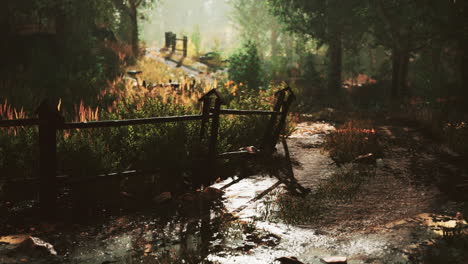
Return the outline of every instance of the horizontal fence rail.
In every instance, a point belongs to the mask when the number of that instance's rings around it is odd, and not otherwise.
[[[216,145],[217,146],[220,123],[220,115],[258,115],[271,116],[263,140],[261,150],[267,152],[275,146],[280,133],[284,128],[289,106],[295,97],[289,87],[275,93],[276,101],[273,111],[259,110],[220,109],[224,102],[218,92],[214,88],[198,100],[202,103],[202,113],[198,115],[192,115],[144,118],[138,119],[113,120],[82,122],[64,122],[64,118],[54,105],[47,99],[42,102],[36,112],[39,118],[10,120],[0,120],[0,128],[6,128],[38,125],[39,130],[39,171],[37,180],[39,180],[39,203],[42,215],[47,218],[55,215],[56,203],[59,184],[78,184],[96,180],[118,177],[124,177],[136,174],[155,173],[134,170],[117,173],[111,173],[77,179],[69,175],[57,176],[57,132],[60,130],[115,127],[189,121],[201,121],[199,139],[201,143],[209,130],[208,146],[208,152],[206,156],[206,171],[199,183],[205,185],[214,179],[214,169],[209,170],[214,166],[217,155]],[[249,152],[238,151],[231,153],[244,154]],[[207,123],[211,120],[209,129]],[[290,93],[286,99],[286,92]]]
[[[220,112],[220,114],[234,115],[265,115],[280,114],[280,112],[273,111],[259,110],[245,110],[227,109],[221,109]],[[214,112],[214,109],[211,109],[210,112]]]
[[[13,120],[0,120],[0,127],[11,127],[26,126],[30,126],[39,125],[39,119],[17,119]]]
[[[136,125],[153,124],[174,122],[191,121],[201,120],[204,118],[203,115],[187,115],[185,116],[159,117],[145,118],[138,119],[116,120],[100,121],[96,121],[73,123],[65,123],[59,126],[59,128],[64,129],[69,129],[92,128],[119,127],[124,126]]]

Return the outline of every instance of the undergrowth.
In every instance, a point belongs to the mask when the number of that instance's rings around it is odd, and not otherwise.
[[[425,263],[430,264],[453,263],[465,263],[468,258],[468,234],[465,232],[453,236],[436,239],[431,244],[417,248],[415,252],[410,255],[410,263]]]
[[[331,158],[339,165],[346,163],[351,162],[361,155],[365,155],[371,153],[376,157],[382,156],[383,152],[383,147],[382,142],[375,130],[371,121],[369,120],[352,120],[347,122],[334,131],[327,135],[324,146],[325,150],[329,151]]]
[[[159,170],[158,186],[164,186],[162,191],[173,191],[180,190],[191,184],[193,167],[205,157],[207,138],[199,139],[200,121],[184,122],[109,128],[65,130],[57,133],[58,174],[63,174],[75,177],[83,177],[106,173],[135,169],[147,171]],[[179,70],[170,69],[165,65],[157,61],[143,60],[138,63],[155,86],[151,87],[134,86],[123,78],[118,78],[102,90],[95,105],[87,105],[85,99],[73,106],[62,104],[62,100],[56,100],[57,106],[67,122],[85,122],[103,120],[116,120],[151,117],[199,114],[202,109],[198,99],[205,93],[216,86],[227,103],[226,108],[241,109],[271,109],[274,101],[273,93],[282,87],[276,87],[263,91],[250,91],[244,86],[221,79],[194,78],[187,76]],[[36,127],[17,127],[8,129],[0,127],[0,182],[37,177],[38,161],[38,132]],[[219,136],[217,151],[221,152],[235,150],[242,146],[258,145],[261,141],[268,118],[252,116],[226,116],[221,117]],[[6,101],[0,105],[0,120],[34,117],[33,109],[17,110]],[[180,85],[177,90],[170,86],[156,85],[167,83],[169,78]]]
[[[276,221],[280,220],[288,224],[312,224],[328,213],[329,208],[339,202],[350,202],[359,193],[363,184],[376,174],[374,167],[365,165],[350,165],[337,171],[329,178],[322,181],[317,188],[304,198],[291,195],[287,193],[278,192],[274,193],[267,197],[261,211],[262,216],[266,219]]]

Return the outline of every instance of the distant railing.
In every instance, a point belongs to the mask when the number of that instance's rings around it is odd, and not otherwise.
[[[161,117],[155,117],[136,119],[83,122],[64,122],[64,118],[54,105],[47,99],[42,102],[37,110],[38,118],[11,120],[0,120],[0,128],[35,126],[39,126],[39,202],[41,211],[45,217],[52,215],[55,211],[58,192],[58,181],[62,181],[68,176],[57,176],[57,146],[56,137],[57,131],[62,130],[96,128],[117,127],[134,125],[157,124],[173,122],[196,121],[201,121],[200,138],[205,135],[207,122],[211,119],[210,135],[208,139],[208,145],[207,164],[210,165],[215,163],[217,153],[216,149],[218,137],[220,118],[220,114],[233,115],[267,115],[271,116],[270,120],[265,133],[263,145],[267,148],[273,148],[284,126],[290,105],[294,99],[292,92],[288,98],[286,98],[286,92],[291,90],[287,88],[276,93],[277,100],[273,111],[251,110],[220,109],[224,103],[218,92],[214,89],[205,94],[200,100],[202,103],[202,113],[199,115],[192,115]],[[128,171],[120,173],[113,173],[98,175],[98,177],[105,177],[117,175],[128,175],[137,173],[137,171]],[[275,125],[279,116],[279,125]],[[216,96],[213,104],[213,96]],[[208,177],[213,176],[207,173]],[[70,182],[74,182],[73,178]]]
[[[177,37],[175,33],[171,32],[165,32],[165,48],[167,49],[171,48],[171,52],[174,53],[176,52],[174,51],[182,51],[182,53],[183,57],[187,57],[188,45],[188,40],[187,36],[183,36],[183,38],[181,39],[177,39]],[[177,49],[177,41],[182,41],[182,49]]]

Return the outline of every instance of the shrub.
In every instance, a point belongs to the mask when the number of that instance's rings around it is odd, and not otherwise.
[[[57,137],[58,165],[58,173],[81,177],[133,169],[149,171],[160,170],[157,178],[158,186],[172,190],[181,188],[190,183],[190,174],[195,162],[205,158],[199,145],[200,121],[188,122],[92,129],[67,130],[59,132]],[[76,122],[141,118],[156,116],[170,116],[196,114],[200,114],[200,104],[197,100],[212,87],[218,87],[218,91],[226,98],[228,108],[241,109],[271,109],[273,101],[273,89],[261,91],[245,89],[233,82],[217,79],[189,78],[179,69],[170,69],[164,64],[154,60],[142,59],[137,66],[142,69],[148,83],[167,83],[169,77],[180,84],[181,91],[174,91],[170,86],[136,87],[119,78],[102,90],[98,97],[92,100],[98,102],[88,106],[86,97],[78,104],[73,106],[65,102],[59,103],[66,122]],[[13,179],[20,177],[34,177],[37,170],[37,154],[38,150],[37,128],[19,128],[15,129],[0,129],[0,168],[1,182],[7,177]],[[259,144],[264,132],[268,117],[249,116],[228,116],[222,115],[219,134],[218,151],[236,150],[240,147]],[[26,118],[34,115],[15,110],[6,102],[0,106],[0,119]]]
[[[459,122],[457,123],[448,123],[445,127],[443,133],[444,137],[451,148],[457,152],[463,155],[468,155],[468,122]]]
[[[355,159],[359,156],[371,153],[376,156],[382,155],[382,146],[378,136],[370,121],[358,120],[353,120],[347,122],[340,128],[327,135],[324,147],[329,151],[332,158],[337,164],[341,164],[353,161]]]
[[[230,80],[231,80],[239,84],[241,83],[246,85],[250,90],[257,90],[264,85],[264,74],[262,69],[262,65],[260,57],[259,57],[257,48],[255,44],[251,42],[246,42],[244,46],[229,58],[229,67],[228,72]]]

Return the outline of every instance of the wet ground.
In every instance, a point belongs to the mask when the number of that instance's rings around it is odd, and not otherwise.
[[[349,263],[406,263],[413,249],[429,243],[441,235],[442,227],[454,225],[454,216],[459,208],[457,203],[450,202],[446,194],[433,184],[441,177],[448,173],[461,174],[465,172],[452,164],[441,160],[439,155],[443,150],[428,142],[416,131],[403,127],[380,127],[380,132],[391,141],[384,157],[377,165],[375,177],[369,181],[352,201],[338,202],[328,207],[330,211],[314,223],[298,226],[285,224],[280,220],[271,221],[266,213],[274,209],[274,198],[286,191],[276,178],[260,175],[250,177],[229,185],[235,178],[220,182],[212,186],[224,190],[223,199],[216,201],[206,201],[197,196],[186,195],[157,206],[148,212],[116,217],[88,225],[38,224],[0,238],[0,263],[214,263],[275,263],[276,258],[284,256],[294,256],[305,263],[320,263],[320,258],[331,256],[346,256]],[[325,134],[335,129],[329,123],[300,123],[298,128],[288,141],[294,164],[294,173],[301,184],[314,190],[321,182],[333,174],[336,167],[321,146]],[[51,244],[57,255],[35,248],[25,243],[31,235]],[[171,213],[161,216],[162,211]]]

